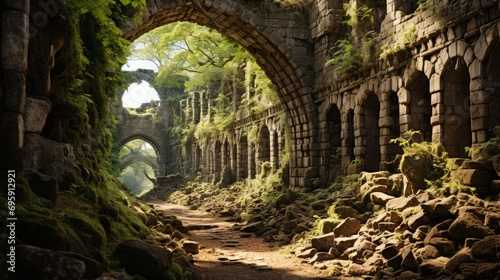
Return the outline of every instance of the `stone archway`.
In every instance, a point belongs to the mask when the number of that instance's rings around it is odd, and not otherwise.
[[[318,177],[318,151],[313,148],[317,142],[317,108],[312,98],[311,79],[307,73],[311,73],[315,62],[311,53],[312,46],[309,40],[310,32],[306,17],[297,13],[280,9],[277,5],[272,4],[260,9],[253,9],[254,3],[244,3],[226,0],[172,1],[159,1],[147,0],[148,13],[144,17],[144,21],[139,25],[125,30],[125,38],[132,41],[141,35],[159,26],[178,21],[188,21],[213,28],[222,33],[227,35],[243,46],[254,57],[276,88],[288,120],[291,135],[290,139],[291,169],[290,182],[292,186],[312,186],[311,178]]]
[[[133,130],[126,132],[122,132],[118,134],[116,142],[122,147],[127,143],[133,140],[138,139],[142,140],[148,143],[152,146],[155,151],[158,158],[158,174],[156,175],[162,176],[166,174],[167,164],[168,166],[167,159],[167,150],[166,145],[161,139],[161,138],[147,131],[141,130]]]
[[[121,146],[121,150],[122,149],[127,146],[127,144],[135,140],[141,140],[148,144],[152,146],[156,156],[155,157],[154,159],[141,154],[138,156],[126,157],[123,159],[121,159],[121,166],[122,170],[133,164],[137,162],[141,162],[147,165],[153,169],[155,176],[159,176],[159,166],[158,161],[159,157],[157,147],[153,146],[154,145],[147,140],[141,137],[137,137],[139,138],[132,138],[126,142]]]
[[[421,131],[422,140],[430,142],[432,141],[432,132],[431,119],[432,113],[431,98],[429,80],[425,74],[420,71],[416,71],[411,77],[407,85],[407,88],[410,94],[410,99],[408,113],[411,117],[410,129]]]

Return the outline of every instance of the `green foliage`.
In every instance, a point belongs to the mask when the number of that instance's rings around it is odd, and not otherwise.
[[[406,170],[412,170],[412,172],[419,172],[425,176],[425,180],[433,181],[438,179],[445,175],[445,169],[448,156],[442,144],[438,142],[428,142],[422,141],[422,134],[418,131],[408,130],[403,136],[391,140],[391,143],[397,143],[403,148],[403,155],[400,156],[400,163],[399,168],[404,174]]]
[[[329,51],[332,58],[326,62],[325,66],[336,66],[334,73],[339,76],[345,74],[349,74],[354,72],[360,68],[364,64],[368,64],[372,56],[373,38],[376,36],[374,24],[373,8],[365,4],[365,5],[358,6],[357,1],[351,0],[347,3],[345,3],[343,7],[347,17],[346,24],[352,28],[352,32],[346,36],[348,37],[336,41],[333,47]]]
[[[19,219],[25,221],[30,227],[52,233],[50,239],[55,248],[69,248],[74,245],[86,247],[92,257],[107,266],[109,253],[114,250],[114,245],[125,238],[138,235],[139,228],[146,228],[122,201],[119,182],[107,172],[115,167],[110,158],[112,135],[111,130],[117,122],[109,110],[109,100],[114,99],[118,88],[123,84],[123,76],[120,69],[129,53],[129,42],[123,38],[121,27],[124,23],[137,17],[145,7],[145,0],[131,0],[125,1],[99,0],[93,1],[81,0],[79,1],[66,1],[57,16],[51,19],[59,24],[64,43],[55,56],[55,66],[51,73],[51,87],[49,95],[53,107],[43,133],[45,137],[59,142],[68,143],[74,147],[77,163],[82,173],[82,178],[77,178],[71,183],[59,183],[59,197],[56,205],[31,193],[29,186],[35,183],[26,180],[20,190],[18,208]],[[24,230],[23,242],[35,244],[40,232]]]
[[[416,41],[417,37],[416,25],[412,25],[407,27],[400,32],[395,34],[395,41],[391,44],[387,43],[382,46],[381,49],[382,52],[379,57],[380,60],[386,60],[391,57],[392,57]]]
[[[331,55],[332,59],[328,60],[325,66],[330,66],[332,65],[337,66],[334,71],[338,74],[349,73],[355,70],[359,69],[363,61],[362,55],[358,52],[353,44],[351,39],[348,38],[336,41],[333,48],[329,51],[333,52]]]
[[[478,157],[487,160],[496,155],[500,153],[500,126],[497,126],[491,130],[493,134],[491,138],[487,141],[475,147],[465,147],[467,154],[471,157]]]
[[[180,22],[166,25],[156,29],[138,38],[132,45],[132,59],[141,59],[153,61],[160,68],[155,84],[165,88],[175,86],[191,92],[198,91],[207,91],[212,99],[210,117],[204,115],[198,124],[176,122],[174,127],[169,130],[170,139],[182,148],[183,154],[187,155],[195,140],[203,147],[212,139],[222,135],[228,138],[232,137],[230,131],[235,119],[234,108],[248,109],[251,114],[259,114],[268,108],[280,104],[275,88],[252,56],[234,41],[212,29],[187,22]],[[240,90],[246,90],[241,104],[234,104],[235,90],[241,95]],[[191,106],[187,106],[183,115],[192,116]],[[178,96],[179,99],[186,96]]]

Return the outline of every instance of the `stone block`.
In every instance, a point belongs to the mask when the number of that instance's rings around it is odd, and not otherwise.
[[[41,133],[46,121],[46,119],[51,109],[51,104],[49,100],[44,98],[27,97],[26,99],[25,106],[23,114],[25,128],[25,132],[30,133]]]
[[[319,251],[328,251],[330,248],[335,247],[335,235],[333,232],[324,235],[313,237],[311,241],[311,246]]]
[[[186,253],[197,254],[199,253],[199,245],[198,243],[194,241],[187,240],[183,242],[182,247]]]
[[[401,115],[399,116],[399,120],[400,124],[408,124],[412,123],[412,116],[409,114],[405,114],[407,115]]]
[[[396,198],[389,200],[386,204],[386,208],[389,210],[398,210],[400,211],[405,209],[411,207],[418,205],[419,203],[418,199],[414,196],[410,197],[402,197]]]
[[[352,235],[354,236],[345,237],[341,237],[335,238],[335,248],[337,248],[339,252],[343,252],[349,248],[353,247],[355,243],[359,238],[359,236],[357,235]]]
[[[16,260],[18,266],[16,272],[18,275],[19,279],[84,279],[86,267],[83,261],[70,257],[66,256],[61,253],[43,248],[22,244],[16,245],[16,251],[19,256]],[[35,231],[33,234],[37,234]]]
[[[128,240],[119,244],[116,249],[116,255],[121,264],[125,267],[128,272],[142,275],[148,278],[152,278],[158,275],[162,271],[169,267],[172,261],[173,257],[171,252],[154,245],[138,240]]]
[[[441,79],[441,76],[437,74],[433,74],[430,79],[430,92],[433,93],[440,91],[443,89],[443,83]],[[431,104],[435,104],[440,103],[442,102],[436,102],[439,100],[433,100],[434,94],[432,94],[431,99]]]
[[[26,73],[28,65],[28,51],[29,29],[29,18],[27,14],[22,12],[11,10],[4,10],[2,16],[2,30],[0,47],[1,45],[1,64],[4,69],[7,69]]]
[[[482,77],[478,77],[471,80],[470,85],[470,86],[469,90],[472,92],[482,90],[486,88],[486,82]]]
[[[357,219],[353,218],[346,218],[339,224],[333,229],[333,233],[334,233],[336,237],[347,237],[352,235],[357,234],[361,227],[360,223]]]
[[[387,116],[379,119],[379,127],[390,127],[394,125],[394,119],[392,117],[388,116]]]
[[[495,174],[484,170],[476,169],[459,169],[456,174],[459,179],[461,184],[471,186],[489,188],[492,182],[495,177]]]
[[[471,92],[470,97],[470,103],[473,104],[488,104],[490,101],[490,95],[487,91],[479,90],[480,91],[475,91]]]
[[[432,125],[443,124],[445,121],[445,116],[443,115],[435,115],[437,116],[432,116],[430,120],[431,124]],[[434,130],[433,133],[434,135]]]

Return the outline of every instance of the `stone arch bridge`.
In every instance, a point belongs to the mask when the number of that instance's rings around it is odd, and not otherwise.
[[[349,30],[345,23],[344,0],[315,0],[309,8],[298,11],[287,10],[267,1],[213,0],[147,0],[148,11],[140,25],[126,27],[124,38],[133,40],[155,27],[177,21],[188,21],[211,27],[231,37],[251,53],[276,87],[282,104],[278,111],[283,111],[286,116],[284,125],[290,130],[290,185],[310,187],[319,178],[326,183],[335,177],[334,166],[338,164],[345,167],[355,159],[362,160],[364,170],[391,169],[390,163],[399,151],[389,140],[412,128],[422,130],[425,140],[442,141],[451,157],[464,157],[464,148],[486,142],[492,128],[500,123],[500,72],[496,66],[500,61],[500,9],[498,0],[473,1],[469,0],[428,0],[424,9],[417,9],[417,0],[380,0],[374,1],[356,0],[359,4],[372,3],[376,11],[375,30],[370,61],[348,75],[334,74],[335,66],[325,66],[330,50],[339,39],[344,38]],[[3,73],[26,73],[28,67],[29,19],[29,0],[21,1],[6,1],[2,7],[2,34],[19,33],[16,47],[11,49],[6,42],[1,48]],[[9,86],[11,94],[3,96],[0,127],[5,134],[2,141],[5,155],[19,158],[22,153],[24,134],[23,106],[26,95],[26,78],[22,75],[3,75],[2,83]],[[252,166],[249,154],[244,154],[244,134],[236,129],[241,152],[230,151],[231,165],[242,170],[246,166]],[[277,138],[271,124],[263,126],[275,108],[270,108],[258,121],[262,138]],[[199,152],[198,163],[216,158],[217,147],[210,153]],[[379,59],[382,49],[393,52],[387,59]],[[227,151],[225,142],[220,140],[220,151]],[[262,145],[277,147],[276,143]],[[242,171],[240,178],[249,175]]]

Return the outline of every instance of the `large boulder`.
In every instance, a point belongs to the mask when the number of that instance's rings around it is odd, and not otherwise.
[[[448,230],[450,235],[453,240],[458,241],[463,241],[467,238],[479,238],[481,239],[487,236],[496,234],[490,229],[484,225],[482,221],[478,219],[475,215],[467,212],[464,212],[451,224]]]
[[[488,236],[481,240],[473,244],[471,248],[471,255],[475,258],[481,260],[485,260],[493,262],[497,262],[498,260],[497,258],[498,248],[500,248],[500,235],[495,235],[491,236]]]
[[[24,169],[33,169],[56,178],[60,187],[67,186],[75,181],[77,177],[81,177],[81,170],[76,164],[73,148],[70,144],[62,144],[45,138],[35,133],[26,133],[23,151],[24,152],[23,159]]]
[[[489,188],[493,180],[497,175],[489,171],[478,169],[459,169],[456,174],[461,184],[468,186],[472,186],[485,188]]]
[[[60,279],[75,280],[82,279],[85,274],[86,267],[84,262],[64,255],[54,251],[29,245],[21,244],[16,247],[18,257],[16,271],[22,279]]]
[[[410,196],[412,197],[400,197],[389,200],[386,204],[386,208],[389,210],[396,210],[401,211],[405,209],[410,207],[417,206],[419,203],[418,199],[414,196]]]
[[[115,254],[117,258],[127,271],[133,274],[139,274],[146,277],[153,278],[171,265],[172,261],[172,253],[169,251],[143,241],[137,240],[126,240],[119,244],[116,249]]]
[[[333,233],[327,233],[327,234],[319,236],[313,237],[311,241],[311,246],[319,251],[328,251],[330,248],[335,247],[335,234]]]
[[[46,98],[42,96],[27,96],[23,113],[24,124],[26,133],[41,133],[44,128],[47,117],[50,112],[51,108],[51,102]]]

